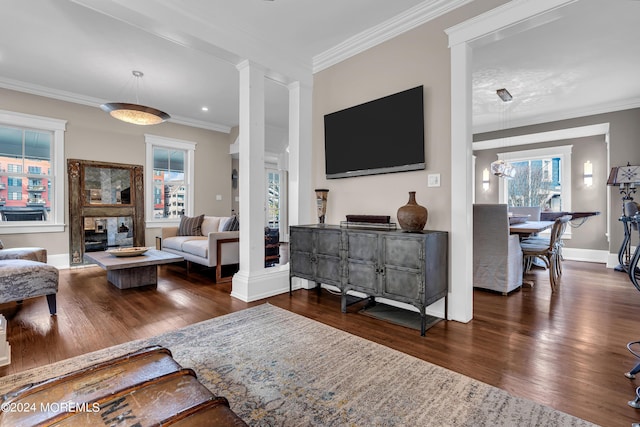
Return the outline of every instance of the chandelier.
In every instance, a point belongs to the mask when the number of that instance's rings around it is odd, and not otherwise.
[[[138,97],[138,92],[139,82],[144,74],[140,71],[133,70],[132,73],[135,78],[136,88],[136,103],[115,102],[102,104],[101,109],[117,119],[129,123],[140,125],[152,125],[161,123],[169,119],[170,115],[157,109],[139,104]]]

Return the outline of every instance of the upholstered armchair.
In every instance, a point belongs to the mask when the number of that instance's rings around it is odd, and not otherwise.
[[[523,271],[523,255],[517,235],[510,235],[509,228],[508,210],[506,204],[474,204],[473,209],[473,254],[474,259],[473,268],[473,283],[474,287],[500,292],[505,295],[522,285]]]
[[[41,296],[46,296],[49,309],[51,315],[56,315],[56,296],[58,289],[59,272],[56,267],[46,264],[47,258],[47,252],[45,248],[26,247],[20,248],[0,249],[0,303],[15,302],[21,303],[25,299]]]
[[[38,247],[27,247],[9,248],[5,248],[2,246],[2,242],[0,242],[0,260],[17,259],[29,260],[43,263],[47,263],[47,253],[46,249]]]

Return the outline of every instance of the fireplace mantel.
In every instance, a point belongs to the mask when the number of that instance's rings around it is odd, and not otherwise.
[[[121,223],[126,222],[126,231],[131,235],[133,246],[145,246],[143,166],[73,159],[67,159],[67,166],[69,189],[69,213],[70,265],[74,266],[84,264],[85,238],[87,224],[94,224],[92,232],[109,230],[100,230],[103,218],[105,224],[116,221],[116,228]]]

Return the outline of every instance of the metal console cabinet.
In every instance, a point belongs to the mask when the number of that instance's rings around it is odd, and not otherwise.
[[[425,308],[440,299],[445,297],[445,318],[447,317],[448,293],[448,233],[443,231],[432,231],[412,232],[343,228],[337,225],[290,226],[290,293],[292,277],[301,277],[315,282],[318,287],[323,283],[338,287],[342,292],[341,310],[346,313],[347,293],[352,290],[364,293],[371,297],[382,297],[412,305],[418,309],[422,318],[421,335],[425,334]]]

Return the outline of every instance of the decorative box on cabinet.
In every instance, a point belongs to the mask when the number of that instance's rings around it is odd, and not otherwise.
[[[411,232],[342,228],[338,226],[320,224],[304,226],[291,226],[290,231],[290,293],[292,277],[301,277],[315,282],[318,287],[323,283],[338,287],[342,292],[341,310],[346,313],[347,293],[352,290],[361,292],[373,297],[382,297],[412,305],[419,310],[421,317],[421,335],[425,334],[425,308],[441,298],[445,297],[445,319],[447,315],[448,273],[448,232],[425,230],[421,232]]]

